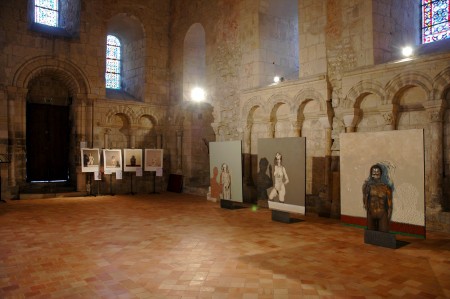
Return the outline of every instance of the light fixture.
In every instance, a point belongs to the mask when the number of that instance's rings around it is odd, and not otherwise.
[[[407,46],[402,49],[402,54],[404,57],[408,57],[412,56],[413,52],[413,48],[409,46]]]
[[[191,94],[191,99],[196,102],[200,102],[204,101],[206,97],[206,93],[203,89],[199,87],[196,87],[192,89]]]
[[[275,83],[283,82],[284,81],[284,77],[276,76],[275,76],[273,80],[274,80]]]

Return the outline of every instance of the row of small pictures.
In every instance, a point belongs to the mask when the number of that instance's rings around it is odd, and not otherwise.
[[[124,155],[124,159],[122,159],[122,149],[103,149],[103,160],[101,160],[100,153],[101,149],[97,148],[81,148],[82,172],[98,172],[102,163],[105,173],[109,173],[122,171],[129,172],[133,172],[142,171],[142,167],[144,166],[144,171],[160,171],[163,166],[163,149],[145,149],[145,158],[143,161],[142,153],[142,149],[123,149]],[[143,162],[145,159],[145,165]]]

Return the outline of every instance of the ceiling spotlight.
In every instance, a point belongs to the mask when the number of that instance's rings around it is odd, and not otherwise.
[[[274,80],[275,83],[283,82],[284,81],[284,77],[275,76],[273,80]]]
[[[403,48],[402,51],[403,56],[408,57],[410,57],[413,53],[413,48],[409,46],[407,46]]]
[[[206,96],[206,92],[203,89],[199,87],[196,87],[192,89],[191,94],[191,99],[196,102],[200,102],[205,100]]]

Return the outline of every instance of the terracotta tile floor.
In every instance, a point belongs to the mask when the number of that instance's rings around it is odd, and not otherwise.
[[[363,244],[363,229],[343,225],[336,220],[311,216],[300,216],[304,221],[288,224],[271,221],[271,212],[266,209],[253,210],[249,208],[232,210],[222,209],[217,204],[200,197],[174,193],[149,195],[64,198],[11,201],[0,205],[0,298],[249,298],[377,298],[381,297],[428,298],[450,298],[450,234],[428,232],[426,240],[402,236],[396,239],[410,243],[398,249],[390,249]]]

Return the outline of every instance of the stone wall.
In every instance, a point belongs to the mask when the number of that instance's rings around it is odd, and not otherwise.
[[[68,92],[73,120],[70,148],[77,189],[83,191],[88,177],[80,171],[80,141],[97,148],[149,148],[160,147],[164,149],[164,172],[184,174],[186,188],[205,188],[209,178],[208,141],[242,140],[244,163],[244,192],[246,201],[255,202],[254,181],[257,170],[258,138],[275,138],[301,136],[307,137],[307,174],[306,179],[309,211],[324,212],[339,218],[339,134],[346,133],[423,128],[425,133],[425,153],[427,226],[433,229],[450,231],[450,217],[446,211],[450,205],[448,184],[450,153],[449,131],[450,46],[446,41],[417,47],[416,57],[400,60],[397,49],[406,42],[417,44],[419,20],[418,8],[410,5],[408,0],[337,0],[319,1],[307,0],[259,1],[252,0],[184,1],[127,0],[80,1],[79,34],[62,37],[52,32],[29,27],[29,0],[1,1],[0,8],[0,152],[5,150],[13,163],[2,166],[2,194],[15,198],[26,183],[26,102],[29,98],[32,84],[50,78]],[[125,44],[125,91],[106,91],[104,81],[106,37],[109,33],[117,34]],[[206,103],[195,104],[186,100],[183,82],[194,84],[185,74],[194,74],[207,90]],[[199,50],[201,54],[188,61],[186,37],[193,26],[204,29]],[[107,192],[113,185],[117,193],[129,193],[130,177],[127,173],[121,182],[105,178],[102,186]],[[132,182],[138,192],[149,192],[149,175]],[[275,84],[270,80],[273,72],[283,72],[286,81]],[[198,58],[202,71],[186,73],[185,66],[193,66]],[[76,15],[76,9],[68,17]]]

